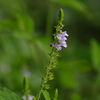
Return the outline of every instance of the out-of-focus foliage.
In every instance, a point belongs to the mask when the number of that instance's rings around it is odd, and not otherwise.
[[[5,88],[3,89],[4,88],[0,88],[0,99],[3,100],[21,100],[17,95]]]
[[[51,2],[58,3],[56,4],[61,5],[69,7],[72,9],[77,11],[81,13],[86,13],[87,11],[87,7],[86,6],[82,1],[78,0],[51,0]]]
[[[57,23],[56,18],[57,20],[57,15],[60,8],[62,7],[64,11],[64,22],[65,26],[63,30],[67,30],[69,36],[67,41],[68,47],[67,49],[63,48],[60,52],[61,57],[58,58],[58,67],[53,70],[55,76],[55,80],[51,81],[50,89],[49,91],[51,96],[53,89],[58,88],[59,93],[58,100],[100,100],[100,95],[99,91],[100,87],[100,34],[100,5],[99,7],[100,1],[98,0],[82,0],[84,1],[78,0],[35,0],[0,0],[0,87],[6,87],[12,91],[16,92],[19,96],[23,96],[23,77],[26,76],[28,77],[31,94],[36,95],[37,92],[40,85],[41,80],[41,76],[44,76],[45,68],[48,63],[49,56],[48,55],[51,51],[50,44],[53,40],[52,35],[55,31],[54,27]],[[44,97],[42,96],[41,100],[44,100]]]
[[[100,45],[97,41],[93,39],[92,41],[91,39],[91,55],[93,64],[95,68],[99,73],[100,69]]]

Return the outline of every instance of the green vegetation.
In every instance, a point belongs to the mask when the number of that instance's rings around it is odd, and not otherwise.
[[[2,87],[2,91],[0,92],[4,91],[3,87],[5,87],[15,93],[21,98],[23,94],[23,79],[25,75],[28,79],[29,83],[30,95],[36,95],[40,86],[41,80],[41,76],[45,76],[44,75],[45,68],[48,63],[49,56],[48,55],[51,51],[50,45],[53,41],[53,37],[52,35],[55,31],[54,26],[58,24],[56,20],[59,9],[63,7],[64,13],[64,19],[63,23],[65,24],[63,30],[67,30],[69,36],[67,42],[69,48],[63,48],[60,52],[60,56],[57,60],[58,64],[56,68],[52,70],[54,73],[54,80],[49,82],[50,86],[49,90],[50,94],[49,95],[47,91],[43,91],[43,95],[41,96],[41,100],[47,99],[46,94],[52,98],[52,92],[57,88],[59,93],[57,94],[55,91],[55,99],[58,94],[58,100],[100,100],[100,93],[99,89],[100,85],[100,32],[100,10],[99,1],[91,0],[82,0],[84,1],[78,0],[0,0],[0,87]],[[0,93],[0,97],[3,100],[3,96]],[[11,93],[13,92],[8,92]]]

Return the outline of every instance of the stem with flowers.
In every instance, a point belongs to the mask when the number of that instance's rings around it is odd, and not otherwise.
[[[62,28],[65,26],[62,24],[64,13],[63,15],[63,11],[61,8],[58,14],[58,24],[59,25],[55,26],[56,30],[56,34],[52,34],[54,35],[54,43],[52,44],[51,42],[50,47],[52,47],[52,52],[49,54],[50,56],[49,62],[47,68],[46,66],[46,71],[45,75],[42,79],[41,85],[38,93],[36,97],[36,100],[39,100],[41,96],[42,91],[46,89],[49,89],[49,85],[46,83],[50,80],[53,80],[54,78],[54,76],[52,72],[51,73],[51,68],[52,70],[55,66],[56,68],[57,63],[52,59],[54,58],[58,56],[59,56],[58,50],[59,52],[62,48],[62,46],[66,48],[67,46],[66,41],[64,41],[68,39],[64,36],[70,36],[65,32],[67,31],[62,32]]]

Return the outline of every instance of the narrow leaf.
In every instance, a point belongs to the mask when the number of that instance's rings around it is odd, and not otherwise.
[[[42,92],[44,96],[45,100],[51,100],[50,97],[49,93],[45,90],[43,91]]]
[[[58,89],[55,89],[54,94],[53,92],[52,100],[57,100],[58,94]]]

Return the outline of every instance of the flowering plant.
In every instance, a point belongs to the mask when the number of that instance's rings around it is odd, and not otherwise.
[[[58,15],[58,24],[59,25],[55,26],[56,30],[56,32],[57,33],[53,34],[54,38],[54,43],[50,43],[50,47],[52,47],[52,52],[49,54],[50,56],[49,62],[47,68],[46,66],[46,70],[45,75],[42,79],[41,85],[38,93],[35,98],[35,95],[33,98],[30,94],[29,96],[28,87],[28,83],[27,78],[25,78],[24,83],[25,89],[23,90],[25,90],[24,94],[26,95],[23,96],[23,100],[34,100],[32,99],[36,100],[39,100],[41,96],[41,93],[43,93],[45,100],[51,100],[49,94],[46,90],[49,89],[49,84],[47,84],[47,81],[55,79],[54,78],[54,76],[52,72],[51,73],[51,69],[55,68],[57,65],[57,63],[52,59],[54,58],[58,56],[59,56],[59,51],[63,48],[61,47],[65,47],[66,49],[67,45],[66,42],[67,38],[65,38],[69,36],[65,30],[63,33],[62,28],[65,26],[62,24],[64,13],[63,15],[63,11],[61,8]],[[52,97],[52,100],[57,100],[58,92],[58,90],[56,89]]]
[[[45,76],[42,78],[42,80],[41,84],[40,89],[36,97],[36,99],[34,96],[34,100],[39,100],[42,92],[46,100],[50,100],[50,97],[47,98],[48,93],[49,94],[46,90],[47,89],[49,89],[49,85],[47,83],[48,80],[53,80],[54,78],[54,76],[52,72],[51,73],[51,69],[55,68],[57,64],[53,59],[54,58],[58,56],[59,56],[59,55],[58,51],[62,49],[62,46],[66,48],[67,47],[66,40],[67,40],[66,35],[68,37],[69,36],[66,31],[62,32],[62,28],[65,26],[62,24],[64,14],[62,9],[61,8],[58,14],[58,24],[59,25],[55,26],[56,30],[56,32],[57,33],[53,34],[54,38],[54,43],[52,43],[54,44],[50,43],[50,47],[54,47],[52,48],[52,52],[49,54],[50,56],[49,62],[47,67],[46,68]],[[56,89],[54,94],[52,98],[52,100],[57,100],[58,90]]]
[[[61,47],[65,47],[66,49],[67,45],[66,42],[67,38],[65,38],[69,36],[65,30],[63,33],[62,28],[65,26],[62,24],[64,13],[63,15],[63,11],[61,8],[58,15],[58,23],[56,27],[55,25],[56,31],[56,32],[57,33],[53,34],[54,38],[54,43],[50,43],[50,47],[52,47],[52,50],[50,54],[49,53],[50,58],[47,66],[45,71],[45,75],[46,76],[42,77],[41,85],[39,90],[36,96],[34,96],[30,95],[29,87],[28,82],[28,80],[25,76],[24,79],[24,95],[22,97],[23,100],[39,100],[41,96],[42,93],[45,99],[46,100],[57,100],[58,95],[58,91],[56,88],[55,91],[52,96],[53,97],[50,97],[48,91],[47,93],[47,88],[48,90],[50,85],[47,83],[49,80],[53,80],[54,79],[54,75],[53,72],[50,71],[57,66],[57,62],[54,61],[54,58],[58,56],[59,56],[59,51],[63,48]],[[17,95],[5,88],[0,88],[0,100],[21,100]]]
[[[58,51],[62,49],[61,45],[62,46],[66,48],[67,46],[65,39],[66,40],[68,39],[64,36],[70,36],[65,32],[67,31],[62,32],[62,30],[60,30],[60,34],[57,34],[56,36],[59,41],[59,43],[54,45],[54,44],[51,43],[50,46],[53,47],[54,46]]]

